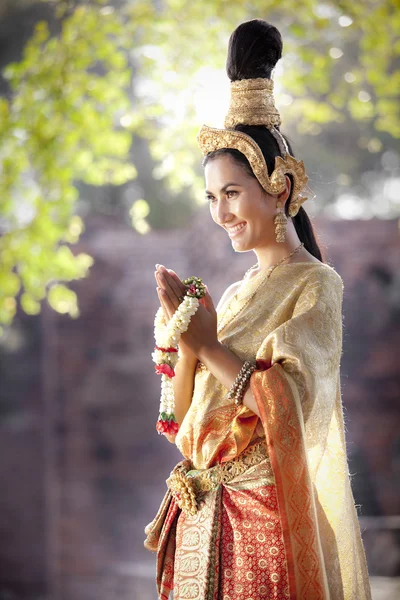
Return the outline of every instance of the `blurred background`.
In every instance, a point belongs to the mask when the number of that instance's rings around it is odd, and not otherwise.
[[[350,471],[371,577],[374,600],[400,599],[400,255],[399,251],[400,197],[400,13],[397,1],[253,0],[251,4],[236,0],[149,0],[70,1],[0,0],[0,600],[155,600],[155,556],[143,549],[144,527],[153,518],[165,491],[165,479],[180,457],[176,448],[155,432],[160,386],[151,360],[154,315],[158,307],[153,273],[155,262],[176,270],[182,278],[195,274],[205,280],[216,304],[226,286],[242,277],[255,255],[234,253],[228,239],[211,220],[205,200],[200,151],[196,148],[196,134],[202,123],[221,127],[229,98],[229,85],[224,69],[229,34],[243,20],[262,17],[281,29],[285,52],[275,71],[276,104],[284,121],[282,128],[305,163],[315,197],[306,204],[326,260],[344,278],[344,344],[341,373]]]

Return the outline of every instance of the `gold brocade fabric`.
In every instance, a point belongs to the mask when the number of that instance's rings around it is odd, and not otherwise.
[[[190,460],[195,469],[206,469],[239,455],[248,445],[266,439],[275,479],[289,571],[291,598],[310,600],[370,600],[370,589],[364,551],[348,473],[340,385],[340,361],[342,350],[342,308],[343,282],[334,269],[323,263],[303,263],[281,264],[261,286],[252,299],[247,302],[260,283],[263,272],[244,282],[235,297],[218,312],[219,329],[224,326],[218,339],[244,361],[258,359],[272,362],[273,367],[264,371],[256,371],[251,378],[251,387],[260,411],[261,419],[245,406],[237,407],[225,397],[228,391],[206,368],[197,368],[192,403],[176,437],[176,444],[186,459]]]
[[[183,461],[176,466],[166,483],[181,510],[188,515],[193,515],[197,513],[205,495],[222,485],[231,487],[232,489],[247,490],[264,485],[271,485],[275,483],[265,441],[262,441],[250,446],[238,457],[228,462],[219,463],[207,470],[193,470],[189,461]]]

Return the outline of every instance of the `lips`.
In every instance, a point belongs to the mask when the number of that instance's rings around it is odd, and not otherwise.
[[[243,222],[232,228],[227,229],[228,233],[230,237],[233,237],[241,233],[245,228],[247,224],[248,223]]]

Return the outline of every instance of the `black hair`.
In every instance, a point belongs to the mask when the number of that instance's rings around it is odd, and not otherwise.
[[[230,36],[226,67],[227,73],[231,81],[246,79],[252,79],[260,77],[269,79],[276,64],[281,57],[283,45],[281,35],[277,28],[261,19],[256,19],[241,23]],[[266,161],[269,175],[273,172],[275,165],[275,156],[282,156],[279,147],[275,138],[265,126],[250,126],[243,124],[237,124],[234,129],[249,135],[258,145]],[[317,242],[312,223],[302,205],[296,215],[292,220],[297,234],[307,251],[324,263],[321,250]],[[207,154],[203,162],[204,167],[208,161],[222,155],[229,155],[253,177],[255,176],[248,160],[239,150],[225,148]],[[290,142],[287,137],[282,134],[288,146],[290,154],[294,156]],[[292,190],[289,198],[285,205],[285,212],[287,216]],[[288,174],[291,180],[293,189],[293,181],[292,176]]]

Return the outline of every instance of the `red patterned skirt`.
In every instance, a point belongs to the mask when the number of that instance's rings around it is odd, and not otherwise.
[[[275,486],[270,485],[248,490],[234,490],[222,485],[216,494],[208,494],[209,498],[197,515],[188,516],[181,512],[177,521],[173,577],[174,600],[236,600],[241,597],[250,600],[287,600],[289,596],[289,588],[287,566]]]

